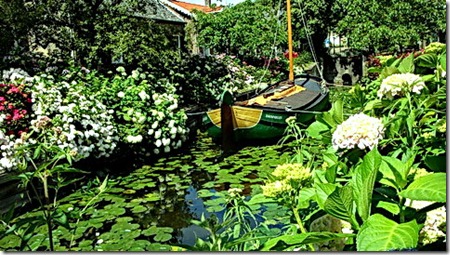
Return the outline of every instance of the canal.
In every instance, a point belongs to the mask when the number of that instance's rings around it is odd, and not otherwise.
[[[160,251],[170,250],[172,245],[182,244],[193,245],[197,237],[204,238],[208,232],[190,221],[199,220],[203,213],[207,218],[212,214],[216,214],[220,218],[224,210],[224,192],[231,188],[240,188],[248,200],[270,172],[278,165],[290,161],[293,149],[286,145],[247,146],[235,153],[219,160],[221,153],[220,147],[204,134],[199,133],[197,138],[187,147],[178,153],[164,157],[142,165],[137,165],[135,169],[119,174],[109,171],[107,190],[96,197],[101,180],[81,187],[58,201],[58,206],[68,217],[72,230],[59,225],[54,232],[55,250],[90,251]],[[46,230],[43,226],[36,229],[36,233],[30,242],[41,250],[46,248]],[[2,250],[20,250],[18,239],[11,234],[0,240]],[[272,204],[260,210],[258,217],[262,220],[265,214],[271,214],[270,218],[275,220],[277,214],[283,219],[283,210]],[[33,211],[23,214],[23,218],[37,217],[41,212]]]

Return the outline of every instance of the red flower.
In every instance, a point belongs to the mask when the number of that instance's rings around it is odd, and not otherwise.
[[[296,52],[292,52],[292,56],[293,58],[297,58],[298,57],[298,53]],[[288,58],[289,58],[289,53],[287,50],[284,54],[285,57]]]

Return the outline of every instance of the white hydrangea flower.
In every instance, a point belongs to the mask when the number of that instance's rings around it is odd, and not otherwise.
[[[371,149],[376,146],[381,139],[384,133],[384,127],[380,119],[368,116],[362,113],[360,113],[352,116],[338,126],[334,132],[332,136],[332,140],[333,148],[337,150],[340,149],[351,149],[357,147],[360,149],[368,148]]]
[[[443,227],[445,230],[446,218],[446,211],[445,206],[441,206],[443,207],[438,208],[427,213],[427,217],[423,227],[419,234],[419,239],[423,245],[426,245],[435,242],[440,237],[446,237],[446,233],[442,231]]]
[[[119,91],[121,92],[118,92],[117,96],[120,98],[122,98],[126,95],[125,94],[123,91]]]
[[[161,130],[157,130],[155,133],[155,137],[154,135],[155,139],[159,139],[161,137],[162,131]]]
[[[327,214],[313,221],[310,226],[310,232],[322,232],[324,231],[336,233],[343,233],[344,225],[342,221],[328,214]],[[316,251],[342,251],[345,246],[346,238],[342,238],[340,239],[336,239],[324,242],[321,242],[314,244]]]
[[[163,138],[162,140],[162,144],[165,146],[169,145],[170,143],[170,139],[168,138]]]
[[[412,92],[420,95],[421,90],[425,87],[425,83],[422,81],[420,76],[415,74],[409,73],[405,73],[403,74],[393,74],[385,78],[382,82],[380,88],[377,93],[378,97],[381,98],[386,97],[390,99],[396,96],[403,96],[407,92]]]
[[[132,73],[132,78],[134,79],[138,79],[140,76],[140,74],[138,70],[133,70]]]
[[[126,138],[126,140],[130,143],[137,143],[141,142],[143,138],[142,135],[135,135],[137,136],[128,135]]]
[[[150,96],[143,90],[138,94],[142,101],[146,101],[145,100],[150,98]]]

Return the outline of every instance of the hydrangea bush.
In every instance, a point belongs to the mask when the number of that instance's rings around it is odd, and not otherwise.
[[[113,117],[114,110],[110,109],[92,94],[86,94],[84,90],[85,83],[74,80],[70,81],[57,81],[54,77],[45,75],[36,76],[32,87],[33,109],[33,119],[31,123],[33,126],[44,118],[50,119],[58,135],[47,138],[54,141],[62,149],[68,148],[78,153],[76,159],[86,158],[91,156],[99,158],[111,156],[116,146],[119,139]],[[36,128],[33,129],[38,134],[40,130]]]
[[[173,150],[180,148],[188,136],[189,130],[186,126],[187,117],[183,110],[179,108],[179,97],[176,93],[176,86],[165,79],[154,79],[147,73],[137,70],[133,70],[129,76],[123,67],[117,68],[118,74],[114,75],[110,84],[99,89],[99,97],[104,99],[110,109],[114,110],[118,133],[120,141],[132,147],[134,151],[145,155],[167,153]]]
[[[379,62],[375,70],[377,75],[370,77],[368,82],[348,91],[337,91],[342,100],[334,100],[332,110],[316,116],[316,121],[306,129],[307,137],[301,137],[302,152],[311,155],[305,159],[311,167],[314,182],[311,189],[304,187],[291,198],[291,203],[307,204],[312,211],[317,207],[315,216],[307,215],[308,219],[321,217],[325,213],[324,217],[306,224],[311,232],[309,237],[323,238],[324,242],[318,244],[313,248],[321,250],[341,250],[345,244],[345,249],[361,251],[387,251],[416,249],[425,251],[433,247],[445,250],[446,236],[445,222],[446,184],[446,139],[443,134],[446,130],[446,48],[439,44],[432,44],[423,50],[402,55],[398,57],[388,57]],[[355,235],[349,239],[335,239],[331,241],[324,232],[330,231],[338,232],[345,229],[338,226],[338,220],[348,222]],[[262,188],[263,194],[269,197],[286,193],[286,185],[280,185],[284,180],[274,179],[280,183],[268,182]],[[318,144],[308,145],[309,138]],[[334,216],[337,221],[327,220]],[[317,231],[325,234],[315,236]]]

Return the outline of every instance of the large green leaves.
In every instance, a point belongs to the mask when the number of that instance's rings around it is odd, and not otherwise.
[[[433,174],[427,175],[416,180],[409,185],[406,190],[399,193],[400,196],[414,200],[427,201],[446,202],[446,173],[435,173]]]
[[[331,241],[329,240],[344,238],[353,237],[355,234],[340,234],[328,232],[309,232],[311,233],[306,233],[290,235],[285,235],[275,238],[269,240],[265,242],[261,250],[264,251],[279,250],[283,250],[287,248],[292,246],[296,246],[304,244],[309,244],[313,243]]]
[[[402,190],[406,186],[407,182],[407,178],[409,171],[411,167],[414,162],[414,157],[412,157],[405,162],[393,157],[383,156],[381,164],[379,169],[383,176],[383,177],[379,182],[397,189],[398,190]]]
[[[416,220],[405,223],[399,224],[379,214],[375,214],[368,218],[368,219],[363,225],[357,236],[357,251],[383,251],[404,249],[416,247],[418,242],[419,225],[414,221]]]
[[[324,210],[331,215],[337,218],[350,222],[355,222],[354,217],[353,199],[351,186],[348,185],[341,188],[336,188],[333,193],[331,193],[325,202]]]
[[[353,196],[355,200],[358,214],[364,222],[369,216],[373,190],[376,176],[380,166],[381,162],[381,156],[376,148],[364,156],[363,161],[355,170],[353,177],[351,181],[353,189]]]
[[[410,55],[402,60],[399,65],[398,68],[401,73],[412,73],[414,70],[414,56],[415,55],[411,54]]]

